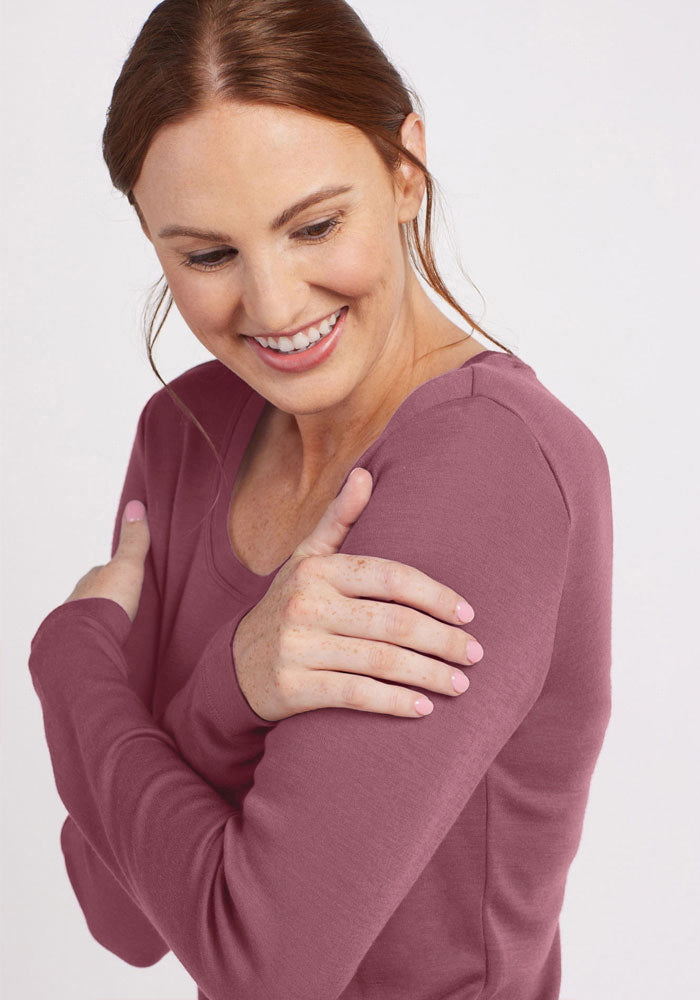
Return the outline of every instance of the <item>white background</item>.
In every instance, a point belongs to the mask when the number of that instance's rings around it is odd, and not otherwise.
[[[529,0],[367,0],[353,5],[425,104],[429,165],[441,184],[451,233],[466,271],[484,296],[486,308],[453,263],[452,247],[442,242],[440,261],[449,288],[491,333],[533,366],[540,380],[590,427],[609,456],[615,514],[613,672],[613,714],[593,782],[581,846],[571,868],[562,918],[563,1000],[654,1000],[699,995],[697,850],[699,606],[698,457],[698,178],[698,5],[690,0]],[[161,269],[126,200],[111,188],[99,145],[112,85],[152,3],[43,2],[6,8],[2,46],[5,273],[2,325],[3,487],[2,533],[3,995],[14,1000],[171,1000],[195,997],[195,986],[172,953],[151,969],[132,968],[93,941],[68,883],[58,837],[65,811],[55,789],[39,706],[26,665],[30,640],[42,618],[65,599],[88,568],[108,560],[115,511],[138,415],[147,398],[160,387],[142,347],[141,308]],[[155,348],[156,363],[165,381],[209,357],[173,308]]]

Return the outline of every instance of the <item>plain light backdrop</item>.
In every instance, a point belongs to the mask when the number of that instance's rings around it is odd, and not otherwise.
[[[570,872],[562,918],[563,1000],[653,1000],[697,996],[698,861],[699,473],[698,177],[698,5],[692,0],[530,0],[371,0],[353,4],[425,105],[429,166],[441,184],[447,227],[438,215],[440,262],[449,288],[488,330],[533,366],[540,380],[590,427],[607,452],[614,507],[613,713],[592,785],[581,845]],[[27,667],[30,641],[44,615],[64,601],[88,568],[108,560],[115,513],[139,412],[160,385],[147,362],[140,324],[146,293],[162,272],[129,204],[110,184],[99,146],[111,90],[130,46],[154,4],[144,1],[40,3],[5,6],[2,57],[4,259],[2,321],[2,898],[3,996],[25,1000],[183,1000],[195,997],[195,985],[172,953],[147,970],[128,966],[93,940],[68,882],[58,838],[66,811],[55,789],[40,708]],[[166,381],[210,357],[173,308],[155,347],[156,363]],[[455,248],[482,301],[454,263]]]

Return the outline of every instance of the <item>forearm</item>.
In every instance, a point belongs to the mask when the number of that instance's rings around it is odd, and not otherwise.
[[[70,814],[61,828],[60,841],[68,877],[91,934],[100,944],[126,962],[137,967],[151,966],[158,962],[170,949],[123,885],[104,864],[85,838]]]

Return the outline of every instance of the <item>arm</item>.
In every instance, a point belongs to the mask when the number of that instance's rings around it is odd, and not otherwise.
[[[246,700],[236,679],[233,655],[233,642],[238,624],[253,605],[242,606],[233,618],[225,622],[213,635],[186,682],[168,704],[161,720],[161,728],[172,737],[183,759],[214,788],[225,790],[229,799],[233,789],[249,788],[256,767],[263,753],[265,732],[276,724],[257,716]]]
[[[125,879],[118,880],[100,858],[70,814],[65,820],[60,833],[60,843],[69,880],[92,935],[101,945],[131,965],[141,967],[154,965],[169,951],[169,947],[146,917],[129,891]],[[153,681],[153,670],[157,652],[161,605],[151,551],[145,563],[144,583],[138,612],[123,650],[126,671],[131,685],[145,703],[150,704]],[[126,503],[133,497],[146,499],[145,469],[146,465],[146,430],[150,401],[140,415],[119,503],[113,536],[111,556],[115,553],[118,544],[120,523]]]
[[[434,713],[420,721],[341,709],[309,711],[270,725],[253,786],[236,810],[181,759],[172,736],[159,727],[129,684],[121,646],[129,634],[129,618],[116,602],[96,597],[59,606],[42,622],[32,644],[30,671],[39,697],[59,795],[117,879],[122,880],[164,939],[210,1000],[283,996],[288,1000],[326,1000],[338,996],[459,815],[491,763],[537,700],[549,667],[568,552],[569,521],[561,493],[537,442],[519,418],[492,401],[480,397],[451,400],[417,416],[408,439],[396,434],[372,455],[373,495],[347,536],[342,550],[407,561],[467,596],[476,607],[485,654],[464,697],[437,699]],[[238,699],[234,664],[221,659],[202,682],[231,701]]]
[[[139,967],[152,966],[171,950],[131,897],[101,860],[80,831],[71,816],[67,816],[60,833],[60,841],[67,873],[73,890],[83,912],[91,935],[104,947],[131,965]]]

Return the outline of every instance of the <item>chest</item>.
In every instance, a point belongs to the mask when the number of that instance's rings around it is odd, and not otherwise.
[[[230,501],[228,516],[228,533],[231,546],[239,561],[251,571],[262,576],[267,575],[277,568],[311,532],[337,492],[344,476],[344,469],[328,477],[323,488],[319,485],[316,495],[301,505],[292,501],[289,486],[289,460],[284,452],[269,442],[262,441],[262,435],[254,435],[249,444],[238,471]]]
[[[251,571],[263,577],[277,568],[311,532],[319,520],[324,508],[313,514],[306,509],[300,511],[290,509],[282,496],[276,496],[273,483],[256,485],[248,484],[235,491],[232,497],[229,511],[228,528],[229,541],[239,561]]]

